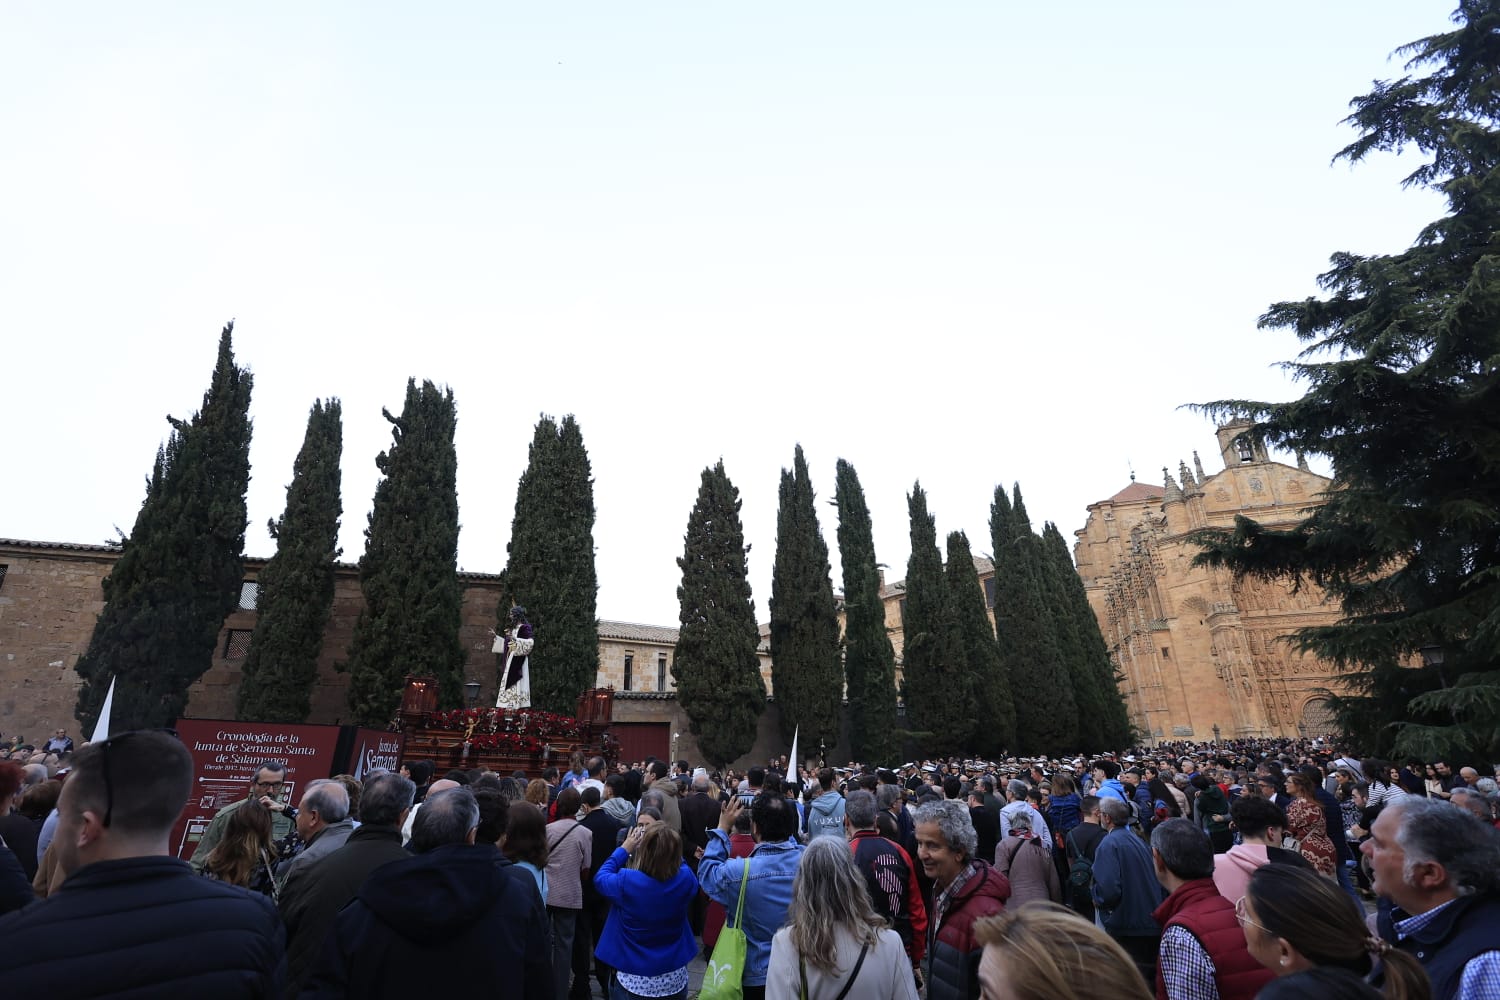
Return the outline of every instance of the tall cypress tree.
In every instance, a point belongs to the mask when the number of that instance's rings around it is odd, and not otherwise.
[[[1079,744],[1085,751],[1115,750],[1132,745],[1134,738],[1126,704],[1115,676],[1115,670],[1096,618],[1089,603],[1085,586],[1078,574],[1064,537],[1054,524],[1047,522],[1043,535],[1045,557],[1052,570],[1053,603],[1059,618],[1065,618],[1071,626],[1074,686],[1079,710]]]
[[[425,380],[420,387],[410,378],[400,418],[381,410],[392,426],[393,445],[375,459],[384,478],[378,483],[365,535],[367,546],[358,566],[365,605],[356,622],[350,651],[348,705],[357,723],[381,727],[393,719],[399,705],[404,675],[426,675],[438,678],[440,703],[454,708],[460,705],[465,654],[459,636],[462,595],[457,575],[458,514],[455,447],[456,411],[453,394]]]
[[[951,648],[952,629],[947,627],[947,593],[942,558],[937,545],[934,517],[927,510],[926,495],[918,481],[907,498],[910,522],[910,553],[901,601],[903,637],[901,689],[913,740],[925,749],[931,749],[939,740],[951,735],[955,715],[944,687],[944,671]]]
[[[782,469],[776,550],[769,607],[773,686],[784,738],[790,741],[799,726],[804,747],[821,740],[831,747],[838,742],[843,683],[838,624],[827,548],[816,518],[813,490],[801,445],[795,449],[793,470]]]
[[[841,562],[845,611],[844,664],[850,715],[850,745],[854,759],[865,761],[886,760],[898,750],[895,740],[896,716],[895,656],[886,625],[870,512],[854,466],[840,458],[837,463],[835,498],[839,519],[837,534]]]
[[[680,629],[672,666],[679,701],[706,758],[720,768],[749,752],[755,741],[758,717],[764,709],[766,692],[757,654],[759,637],[747,571],[747,552],[739,515],[741,501],[721,462],[703,471],[699,493],[687,525],[683,555],[678,561],[683,580],[677,591],[680,607]]]
[[[595,512],[590,464],[578,422],[569,414],[559,423],[544,414],[538,421],[518,490],[506,569],[502,572],[498,632],[509,627],[509,609],[516,604],[526,608],[536,644],[530,658],[532,703],[539,708],[570,715],[575,712],[579,695],[594,684],[598,669],[597,580],[593,531]]]
[[[210,668],[221,624],[238,603],[242,581],[251,424],[248,414],[253,379],[249,371],[234,364],[231,322],[221,332],[215,369],[200,410],[186,420],[167,417],[173,429],[168,441],[159,449],[142,508],[103,587],[106,604],[95,626],[88,649],[74,668],[82,679],[75,714],[86,732],[93,728],[112,679],[117,681],[112,716],[112,730],[167,726],[186,708],[189,686]]]
[[[311,710],[311,694],[318,675],[318,660],[333,601],[341,513],[340,466],[342,443],[341,405],[338,399],[316,400],[310,412],[304,442],[295,462],[282,517],[267,524],[271,535],[277,542],[277,551],[258,576],[257,618],[237,697],[238,719],[290,723],[305,722]]]
[[[968,539],[963,532],[951,532],[947,538],[946,587],[956,654],[947,671],[944,690],[950,701],[950,714],[963,717],[968,730],[966,738],[951,749],[963,753],[970,747],[986,755],[997,756],[1016,745],[1017,710],[1006,671],[986,610],[984,597]],[[1045,710],[1040,705],[1031,710]]]

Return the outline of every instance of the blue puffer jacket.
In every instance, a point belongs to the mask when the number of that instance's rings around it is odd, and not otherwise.
[[[194,874],[187,863],[164,855],[98,862],[76,870],[56,893],[22,910],[0,918],[0,980],[5,986],[5,996],[30,997],[123,995],[230,998],[282,996],[286,974],[283,925],[273,905],[266,897]]]
[[[762,986],[766,982],[772,939],[785,921],[792,897],[792,886],[802,854],[802,846],[792,839],[781,842],[758,844],[748,859],[729,861],[729,837],[716,827],[709,831],[708,845],[699,866],[698,877],[703,889],[709,897],[726,908],[729,924],[733,924],[745,865],[750,865],[742,928],[747,938],[747,954],[743,985]]]

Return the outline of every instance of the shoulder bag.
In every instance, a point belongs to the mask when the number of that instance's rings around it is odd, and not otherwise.
[[[743,979],[747,950],[747,940],[742,928],[742,922],[750,862],[748,856],[744,861],[740,890],[733,925],[725,924],[708,962],[698,1000],[743,1000]]]

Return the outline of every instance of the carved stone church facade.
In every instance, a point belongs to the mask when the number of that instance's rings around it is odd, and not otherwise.
[[[1245,736],[1313,736],[1333,731],[1325,692],[1339,689],[1340,678],[1331,664],[1298,652],[1288,638],[1300,628],[1334,623],[1339,617],[1339,607],[1313,586],[1294,592],[1289,583],[1234,579],[1228,571],[1191,565],[1200,548],[1189,539],[1192,532],[1205,527],[1230,527],[1240,514],[1273,528],[1290,527],[1316,508],[1331,482],[1299,461],[1296,467],[1271,460],[1262,448],[1237,439],[1246,424],[1230,424],[1217,430],[1224,469],[1207,476],[1195,451],[1192,468],[1181,462],[1176,480],[1165,468],[1163,487],[1134,482],[1108,499],[1091,504],[1085,526],[1076,533],[1075,560],[1114,661],[1134,725],[1152,741],[1178,739],[1204,740]]]

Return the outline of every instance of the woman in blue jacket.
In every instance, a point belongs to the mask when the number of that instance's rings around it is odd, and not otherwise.
[[[684,1000],[688,987],[688,966],[698,950],[689,923],[689,906],[699,890],[698,881],[682,858],[682,840],[678,833],[665,823],[634,828],[621,846],[604,862],[594,878],[595,889],[612,905],[596,951],[597,957],[616,971],[610,985],[610,1000],[634,1000],[638,997]]]

